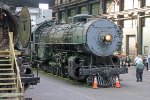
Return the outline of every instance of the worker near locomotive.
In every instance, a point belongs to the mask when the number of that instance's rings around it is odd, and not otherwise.
[[[30,45],[31,33],[30,31],[31,25],[30,15],[28,10],[27,7],[23,7],[21,11],[22,12],[15,12],[15,7],[9,6],[3,3],[0,3],[0,67],[0,93],[0,99],[2,99],[1,97],[9,99],[10,98],[18,98],[19,95],[24,96],[22,95],[24,91],[24,90],[28,89],[29,86],[31,85],[35,85],[38,83],[39,83],[40,78],[37,76],[36,78],[33,73],[33,69],[31,68],[30,63],[28,59],[30,57],[30,53],[26,51],[30,51]]]
[[[101,18],[97,19],[95,18],[91,15],[83,14],[79,14],[68,19],[68,23],[56,23],[53,21],[46,21],[42,23],[34,30],[33,34],[35,37],[33,43],[35,47],[35,52],[33,56],[34,60],[38,60],[40,63],[39,68],[42,70],[58,75],[58,76],[67,77],[74,80],[85,82],[88,84],[92,84],[93,80],[95,76],[97,77],[98,85],[101,86],[107,87],[112,86],[115,84],[116,79],[119,75],[120,74],[124,74],[128,72],[128,69],[120,64],[120,60],[118,56],[112,55],[121,47],[122,43],[123,33],[122,28],[110,20],[105,18]]]

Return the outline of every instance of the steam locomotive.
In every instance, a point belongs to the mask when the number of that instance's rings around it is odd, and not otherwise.
[[[17,56],[18,67],[19,65],[20,71],[21,79],[24,85],[25,89],[26,89],[31,85],[35,85],[38,83],[39,83],[40,78],[34,76],[32,66],[31,68],[30,60],[28,59],[30,55],[30,40],[31,34],[30,30],[31,26],[30,23],[31,23],[29,11],[28,11],[27,7],[23,7],[21,11],[22,12],[15,12],[15,7],[9,6],[3,3],[0,3],[0,51],[2,51],[7,52],[9,49],[9,42],[10,44],[9,37],[9,32],[12,32],[13,34],[13,42],[15,50],[16,52],[16,50],[22,53]],[[7,60],[8,57],[3,57],[1,54],[0,57]],[[2,63],[1,68],[4,63],[5,62],[1,60],[0,61]],[[7,64],[10,63],[5,61]],[[7,66],[6,66],[4,67],[9,67]],[[15,70],[15,67],[14,68]]]
[[[39,61],[41,62],[40,67],[41,69],[54,74],[64,77],[69,77],[69,78],[74,80],[88,82],[86,83],[91,84],[93,81],[93,76],[97,76],[98,84],[101,86],[111,86],[115,84],[116,75],[117,76],[119,76],[119,74],[124,74],[128,72],[128,69],[120,65],[120,61],[118,57],[112,54],[115,52],[121,47],[123,35],[122,28],[110,20],[109,19],[101,18],[98,19],[93,17],[92,15],[82,14],[80,14],[69,18],[67,24],[62,23],[58,24],[52,21],[46,21],[41,24],[37,27],[33,33],[35,36],[35,43],[34,41],[35,48],[35,52],[34,59]]]

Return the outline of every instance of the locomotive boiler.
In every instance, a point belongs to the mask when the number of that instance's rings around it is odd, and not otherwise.
[[[123,74],[127,73],[127,68],[121,66],[119,58],[112,54],[115,52],[121,47],[122,43],[123,34],[122,33],[122,28],[110,20],[108,19],[101,18],[97,19],[90,15],[82,14],[80,14],[68,19],[68,24],[61,23],[52,25],[49,27],[42,28],[43,31],[38,34],[36,31],[35,33],[38,38],[37,42],[34,44],[38,47],[34,49],[37,53],[37,59],[39,59],[42,63],[40,68],[44,70],[64,77],[68,77],[75,80],[81,81],[85,81],[88,83],[92,83],[93,76],[97,76],[98,82],[99,85],[104,86],[111,86],[116,83],[115,82],[115,77],[119,75],[119,74]]]
[[[4,67],[3,72],[7,73],[9,71],[4,71],[5,68],[9,67],[9,64],[7,63],[11,63],[10,62],[8,58],[13,55],[9,55],[11,50],[10,49],[10,42],[9,35],[7,35],[11,32],[13,36],[12,42],[13,41],[12,45],[14,45],[14,49],[16,52],[17,53],[18,51],[18,55],[16,55],[17,60],[19,68],[20,68],[20,76],[26,90],[30,85],[34,85],[38,83],[39,81],[39,77],[34,77],[33,71],[30,65],[31,65],[29,62],[29,56],[27,56],[31,53],[29,53],[30,49],[30,30],[31,26],[30,23],[31,23],[29,11],[28,11],[27,7],[23,7],[21,11],[22,12],[16,12],[15,9],[16,11],[15,7],[9,6],[3,3],[0,3],[0,64],[1,68]],[[13,68],[16,73],[16,71],[15,66],[14,64]],[[6,55],[1,56],[4,52]],[[4,57],[7,56],[8,54],[8,57]],[[11,57],[10,59],[12,59]],[[4,65],[5,63],[5,67]],[[13,63],[12,64],[13,66]]]

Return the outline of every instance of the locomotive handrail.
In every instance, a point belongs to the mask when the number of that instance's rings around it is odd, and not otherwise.
[[[9,37],[9,44],[10,52],[12,56],[12,61],[13,67],[15,62],[15,65],[17,74],[17,90],[18,88],[17,92],[19,92],[20,89],[22,90],[20,91],[22,94],[24,90],[22,84],[20,74],[20,70],[16,59],[14,47],[13,40],[13,32],[10,32],[8,33]],[[18,86],[20,86],[20,88],[19,90]]]

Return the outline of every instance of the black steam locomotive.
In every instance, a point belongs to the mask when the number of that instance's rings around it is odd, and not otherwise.
[[[79,14],[69,19],[67,24],[62,23],[58,24],[52,21],[46,21],[39,25],[35,30],[33,34],[35,35],[35,43],[34,41],[35,49],[35,53],[34,58],[35,60],[39,60],[41,62],[40,67],[41,69],[63,77],[68,77],[75,80],[81,81],[85,81],[88,83],[92,83],[93,76],[97,76],[98,82],[99,85],[104,86],[111,86],[115,84],[115,78],[120,74],[124,74],[128,72],[127,68],[124,67],[120,65],[120,61],[118,57],[112,54],[115,52],[121,47],[123,35],[122,34],[122,28],[116,25],[115,23],[108,19],[101,18],[97,19],[95,18],[91,15],[83,14]]]

